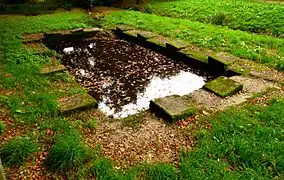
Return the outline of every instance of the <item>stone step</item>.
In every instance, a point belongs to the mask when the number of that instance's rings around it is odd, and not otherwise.
[[[196,113],[196,103],[190,98],[183,97],[178,95],[173,95],[171,96],[164,97],[162,98],[158,98],[151,101],[150,102],[150,110],[156,114],[158,116],[169,122],[172,122],[184,119]]]
[[[57,105],[58,109],[61,114],[68,114],[72,113],[76,111],[79,111],[91,108],[96,108],[98,107],[98,103],[97,102],[93,97],[88,94],[75,94],[75,95],[67,97],[64,97],[57,99]]]
[[[233,80],[223,76],[221,76],[213,80],[206,83],[203,87],[205,89],[216,94],[217,95],[221,97],[224,97],[231,96],[237,93],[243,89],[243,85]]]

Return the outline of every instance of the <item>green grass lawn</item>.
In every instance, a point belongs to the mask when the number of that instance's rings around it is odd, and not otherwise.
[[[253,34],[237,30],[233,30],[226,27],[221,27],[208,24],[204,24],[199,22],[181,19],[146,14],[134,11],[125,11],[121,12],[115,12],[106,16],[103,20],[104,26],[113,26],[117,24],[125,24],[140,29],[148,30],[162,35],[181,39],[185,40],[199,47],[211,49],[217,52],[228,52],[236,56],[243,58],[247,58],[251,60],[258,61],[284,71],[284,39],[269,36]]]
[[[14,93],[10,95],[0,95],[0,105],[10,110],[10,115],[15,118],[14,126],[26,127],[22,137],[15,137],[0,147],[0,154],[6,168],[24,164],[36,160],[34,154],[41,150],[37,147],[50,146],[49,153],[43,165],[47,167],[48,171],[55,174],[60,173],[72,179],[81,179],[94,175],[98,179],[113,179],[126,180],[139,178],[157,180],[174,179],[259,179],[284,178],[284,101],[280,99],[275,99],[265,106],[247,104],[246,106],[230,109],[202,120],[211,123],[210,129],[201,128],[193,132],[189,129],[189,133],[196,133],[199,143],[193,151],[185,152],[181,150],[179,164],[175,166],[171,164],[142,164],[123,171],[115,169],[112,161],[102,156],[100,146],[95,149],[87,146],[81,133],[73,124],[56,113],[56,104],[54,100],[61,95],[60,91],[53,88],[52,83],[55,79],[69,82],[69,76],[63,73],[52,76],[44,76],[39,73],[40,67],[51,60],[49,56],[35,54],[24,47],[21,39],[24,33],[35,33],[90,26],[91,22],[84,13],[71,11],[33,17],[13,16],[1,16],[0,27],[0,88]],[[273,37],[257,35],[190,21],[144,14],[130,11],[114,13],[105,17],[103,25],[110,26],[121,23],[148,30],[167,36],[171,36],[186,40],[199,46],[219,51],[227,51],[238,56],[260,61],[277,68],[283,61],[283,39]],[[0,135],[8,128],[0,121]],[[47,134],[47,130],[54,131],[56,135],[52,138]],[[270,56],[266,53],[272,49],[277,52]]]
[[[146,7],[147,12],[159,15],[186,19],[194,21],[198,21],[206,23],[210,23],[218,25],[227,26],[233,29],[238,29],[251,32],[269,34],[275,36],[284,37],[284,5],[273,3],[269,3],[256,1],[240,0],[202,0],[204,1],[196,0],[176,0],[178,1],[161,2],[155,1]]]

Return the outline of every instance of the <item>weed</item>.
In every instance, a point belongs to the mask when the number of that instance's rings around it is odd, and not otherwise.
[[[78,132],[74,131],[69,132],[71,133],[66,133],[63,135],[59,135],[57,136],[55,145],[52,148],[48,155],[46,160],[46,164],[50,170],[57,171],[66,171],[79,169],[90,157],[91,160],[92,153],[89,148],[82,144],[83,141],[81,137]]]
[[[26,159],[33,153],[37,151],[37,144],[30,140],[30,138],[26,137],[17,137],[7,143],[1,148],[0,155],[5,165],[10,166],[20,165],[23,164]]]
[[[0,122],[0,135],[2,135],[4,133],[6,125],[5,127],[5,125],[1,120]]]
[[[97,119],[95,118],[91,118],[93,119],[89,119],[86,124],[87,127],[91,129],[97,129],[98,125]]]

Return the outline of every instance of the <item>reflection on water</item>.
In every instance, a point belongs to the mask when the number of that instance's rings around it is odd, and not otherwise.
[[[183,63],[171,59],[163,55],[150,50],[128,42],[110,37],[94,39],[91,43],[79,42],[71,44],[66,44],[56,49],[63,54],[62,62],[76,77],[77,81],[83,86],[87,88],[90,94],[99,101],[99,108],[108,115],[118,118],[125,117],[129,115],[134,114],[141,110],[148,108],[150,100],[157,98],[175,94],[182,95],[188,94],[202,87],[207,76],[207,74],[198,70],[193,70]]]
[[[156,98],[163,97],[175,94],[179,95],[183,95],[188,94],[200,88],[204,85],[204,80],[203,78],[189,72],[182,71],[175,76],[172,76],[168,78],[161,78],[157,76],[151,78],[149,84],[145,87],[145,91],[137,94],[137,98],[136,102],[133,102],[122,106],[119,112],[114,111],[117,109],[113,108],[111,109],[107,104],[107,97],[103,96],[103,100],[99,104],[99,108],[108,115],[112,115],[116,118],[126,117],[130,115],[134,114],[141,110],[149,108],[149,101]]]

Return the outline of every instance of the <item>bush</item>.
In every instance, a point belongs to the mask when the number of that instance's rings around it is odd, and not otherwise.
[[[0,135],[4,133],[5,128],[5,124],[1,121],[0,122]]]
[[[20,165],[33,153],[37,151],[37,145],[33,142],[27,137],[16,137],[16,138],[12,140],[6,144],[4,146],[1,150],[0,152],[0,156],[2,159],[4,164],[8,166]]]
[[[224,13],[219,13],[215,15],[210,17],[210,20],[212,24],[221,25],[223,26],[228,25],[231,23],[232,19],[231,15]]]
[[[173,180],[178,179],[178,177],[176,171],[176,170],[172,165],[168,164],[155,164],[151,166],[150,166],[148,170],[147,171],[147,179],[150,180]]]
[[[60,135],[57,138],[56,143],[52,148],[48,155],[46,160],[46,164],[50,170],[75,170],[82,166],[86,161],[89,157],[90,159],[91,152],[86,146],[82,144],[82,139],[78,132],[71,132],[71,133]]]

